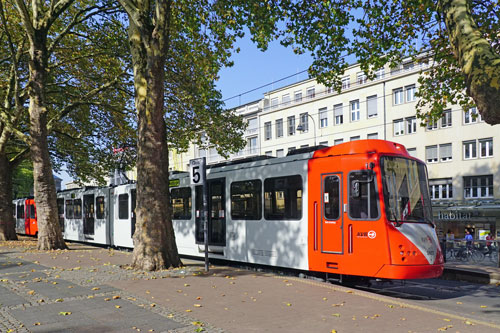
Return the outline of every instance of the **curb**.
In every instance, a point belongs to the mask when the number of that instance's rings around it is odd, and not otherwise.
[[[441,278],[447,280],[452,280],[470,282],[484,284],[496,284],[500,283],[500,273],[493,273],[482,271],[472,270],[468,269],[452,268],[447,268],[445,267]]]

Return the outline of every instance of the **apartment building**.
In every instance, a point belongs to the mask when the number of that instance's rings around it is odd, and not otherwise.
[[[369,80],[357,65],[350,66],[342,79],[342,92],[338,93],[320,84],[313,79],[306,80],[264,93],[263,99],[238,107],[237,112],[245,117],[249,124],[245,136],[247,147],[237,154],[232,155],[229,159],[263,155],[280,157],[295,149],[318,145],[330,146],[353,140],[368,139],[381,139],[398,142],[406,146],[410,154],[426,162],[428,167],[430,189],[436,222],[441,234],[452,232],[458,238],[463,237],[466,229],[473,231],[476,238],[484,238],[488,231],[500,238],[500,126],[491,126],[483,122],[475,109],[463,110],[457,105],[450,105],[442,119],[423,127],[416,115],[418,77],[421,71],[426,69],[427,63],[416,64],[407,62],[396,68],[385,68],[378,70],[375,80]],[[172,165],[175,170],[185,170],[190,158],[207,156],[207,163],[221,162],[222,158],[213,150],[205,151],[193,146],[180,163],[176,162]]]

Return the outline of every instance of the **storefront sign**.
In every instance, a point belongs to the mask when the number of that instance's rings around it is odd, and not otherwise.
[[[463,221],[467,221],[471,219],[474,216],[472,212],[451,211],[438,211],[438,217],[437,215],[438,220],[450,220]]]

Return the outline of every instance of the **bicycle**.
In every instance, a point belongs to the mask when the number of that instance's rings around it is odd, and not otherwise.
[[[482,252],[478,250],[471,247],[465,247],[459,254],[460,259],[463,261],[471,261],[475,263],[477,263],[483,260],[485,256]]]

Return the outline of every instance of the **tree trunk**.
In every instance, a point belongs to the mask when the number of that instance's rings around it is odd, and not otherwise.
[[[46,34],[42,31],[36,31],[33,42],[30,48],[30,101],[29,110],[30,116],[31,154],[33,165],[34,187],[35,202],[37,211],[38,233],[38,250],[44,250],[63,249],[67,248],[62,236],[62,234],[58,220],[56,191],[49,152],[47,137],[47,110],[45,104],[44,92],[46,81],[47,56],[46,43]]]
[[[4,153],[0,153],[0,241],[11,240],[17,240],[17,237],[15,227],[15,223],[13,218],[12,201],[12,179],[11,177],[12,173],[11,167],[7,158]]]
[[[178,253],[169,209],[168,170],[168,150],[166,138],[166,128],[164,118],[164,71],[165,61],[164,54],[159,51],[158,42],[153,32],[145,36],[144,30],[140,31],[130,19],[129,31],[131,52],[133,56],[135,88],[136,93],[135,100],[138,117],[137,189],[136,228],[134,235],[133,267],[144,270],[156,270],[180,266],[181,262]],[[141,38],[136,38],[142,32]]]
[[[482,37],[481,33],[477,25],[473,20],[469,6],[470,1],[466,0],[439,0],[440,10],[443,14],[449,37],[455,56],[458,60],[466,79],[467,94],[472,97],[478,108],[478,110],[485,122],[491,125],[500,124],[500,110],[497,105],[500,105],[500,57],[492,48],[489,41]]]

